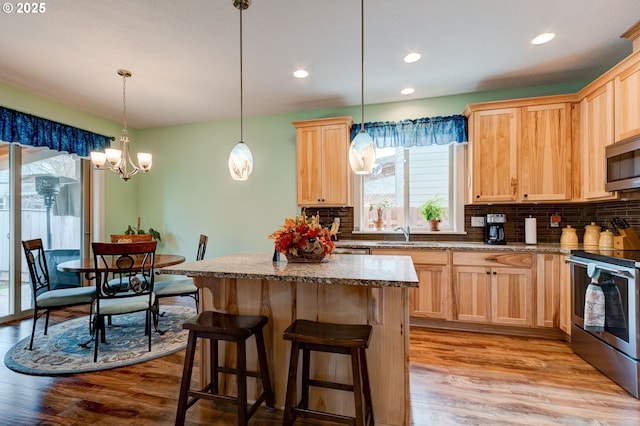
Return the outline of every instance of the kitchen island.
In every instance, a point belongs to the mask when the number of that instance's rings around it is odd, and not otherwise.
[[[288,263],[283,256],[281,261],[272,263],[272,253],[242,253],[177,265],[162,269],[160,273],[192,276],[200,292],[200,310],[216,310],[237,314],[260,314],[270,318],[264,333],[277,408],[284,405],[290,344],[282,339],[282,331],[296,319],[305,319],[325,322],[370,324],[373,328],[367,355],[376,425],[411,425],[409,382],[408,290],[418,286],[418,279],[410,256],[330,255],[319,264],[301,263]],[[351,382],[350,359],[344,355],[313,353],[311,365],[311,378],[347,383]],[[338,390],[311,388],[310,405],[346,415],[353,415],[353,396]],[[209,377],[208,345],[202,345],[201,384]],[[236,388],[234,376],[221,378],[221,392],[234,394]],[[221,353],[226,365],[232,365],[235,351],[233,345],[225,344],[226,351]],[[259,392],[259,382],[249,377],[249,399],[254,399]],[[248,348],[248,367],[255,370],[257,361],[254,347],[250,344]]]

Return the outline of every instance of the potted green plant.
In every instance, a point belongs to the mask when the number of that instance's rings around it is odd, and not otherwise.
[[[446,213],[447,208],[440,204],[444,201],[440,195],[436,194],[433,198],[426,200],[424,204],[420,208],[420,213],[424,218],[424,219],[430,223],[430,231],[439,231],[439,224],[440,220]]]
[[[376,219],[374,222],[376,229],[381,229],[383,226],[383,215],[385,211],[391,208],[391,204],[386,200],[378,203],[370,204],[369,211],[376,210]]]
[[[138,225],[136,229],[129,224],[127,228],[122,234],[111,234],[111,242],[122,242],[120,241],[134,242],[151,241],[152,239],[156,240],[161,241],[161,233],[153,228],[148,228],[148,230],[145,230],[140,227],[140,218],[138,218]]]

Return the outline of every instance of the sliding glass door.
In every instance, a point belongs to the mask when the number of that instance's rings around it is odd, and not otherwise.
[[[83,199],[89,192],[83,190],[85,183],[83,177],[83,161],[76,156],[44,148],[25,147],[14,144],[0,143],[0,254],[0,322],[25,315],[32,307],[32,299],[28,270],[22,251],[21,240],[41,238],[45,249],[51,279],[60,288],[81,284],[80,277],[57,274],[56,267],[59,262],[79,258],[82,252],[83,220],[85,216]]]

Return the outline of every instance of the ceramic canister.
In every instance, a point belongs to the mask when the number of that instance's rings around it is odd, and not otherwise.
[[[598,247],[599,242],[601,227],[594,222],[591,222],[591,224],[585,226],[585,232],[583,240],[583,245],[589,247]]]
[[[562,231],[560,242],[561,246],[570,247],[576,247],[578,244],[578,238],[577,234],[576,229],[571,226],[572,225],[567,225]]]
[[[605,230],[600,233],[598,246],[602,249],[612,249],[613,247],[613,240],[614,234],[609,230]]]

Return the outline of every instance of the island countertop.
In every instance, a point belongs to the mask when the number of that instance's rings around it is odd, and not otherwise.
[[[288,263],[282,254],[278,262],[271,261],[273,253],[262,252],[258,253],[241,253],[218,257],[163,268],[158,272],[165,274],[185,275],[196,277],[259,279],[278,281],[295,281],[301,283],[311,283],[376,287],[388,287],[417,288],[419,281],[411,257],[407,256],[358,255],[334,254],[328,256],[320,263]]]

